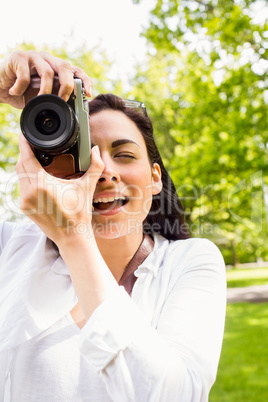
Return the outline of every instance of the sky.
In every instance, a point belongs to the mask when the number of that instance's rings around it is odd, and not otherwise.
[[[156,0],[141,0],[141,4],[137,5],[133,4],[132,0],[45,0],[3,0],[0,8],[1,18],[1,26],[0,53],[5,52],[7,48],[14,47],[24,41],[32,42],[36,45],[48,44],[52,46],[61,46],[64,42],[68,42],[68,49],[74,49],[82,43],[87,43],[89,49],[97,45],[106,50],[109,58],[113,63],[112,74],[126,82],[129,72],[133,73],[136,64],[141,64],[145,57],[146,51],[146,41],[140,35],[143,29],[149,26],[149,12],[155,4]],[[257,4],[253,3],[251,12],[257,22],[268,17],[268,9],[266,0],[259,0]]]
[[[33,43],[37,45],[48,44],[55,46],[59,46],[66,41],[73,48],[86,41],[89,48],[99,45],[106,50],[110,60],[114,61],[118,73],[126,74],[134,65],[138,61],[142,61],[146,52],[145,40],[140,35],[144,26],[148,26],[148,19],[149,11],[155,2],[154,0],[142,0],[141,4],[135,6],[131,0],[47,0],[40,1],[32,0],[10,0],[3,1],[0,8],[1,12],[1,28],[0,53],[6,52],[8,48],[16,46],[24,41]]]

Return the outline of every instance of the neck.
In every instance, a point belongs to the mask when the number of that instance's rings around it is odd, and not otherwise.
[[[106,263],[116,280],[119,281],[121,277],[124,272],[127,265],[134,255],[138,249],[142,242],[143,238],[143,234],[142,232],[138,234],[134,233],[128,234],[128,235],[113,239],[105,239],[96,237],[96,241],[101,254]]]

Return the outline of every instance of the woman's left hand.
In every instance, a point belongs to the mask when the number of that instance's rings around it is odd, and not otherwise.
[[[68,236],[76,235],[77,231],[88,230],[88,234],[92,234],[92,228],[91,224],[92,216],[92,202],[93,196],[97,182],[103,170],[104,166],[100,156],[98,147],[92,148],[91,155],[91,164],[87,172],[81,177],[77,179],[64,180],[50,175],[45,171],[36,158],[29,144],[21,133],[19,142],[20,148],[20,157],[16,169],[20,183],[21,201],[21,209],[29,218],[35,222],[46,235],[58,245],[62,241]]]

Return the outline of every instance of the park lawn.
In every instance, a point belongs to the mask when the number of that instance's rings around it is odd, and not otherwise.
[[[240,287],[268,284],[268,268],[257,268],[252,269],[237,269],[227,270],[227,285],[229,288]]]
[[[268,366],[267,361],[268,339],[268,303],[261,303],[253,304],[245,302],[241,303],[228,304],[227,309],[225,332],[222,351],[217,378],[216,382],[212,388],[209,400],[211,402],[261,402],[268,401]]]

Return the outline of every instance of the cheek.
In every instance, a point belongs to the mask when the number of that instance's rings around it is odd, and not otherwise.
[[[120,173],[121,179],[124,184],[125,189],[132,199],[132,208],[125,206],[129,211],[135,209],[137,214],[140,213],[147,215],[151,207],[152,199],[152,170],[151,166],[149,162],[143,160],[143,161],[123,167]]]
[[[147,174],[147,173],[143,171],[138,175],[136,174],[131,177],[130,184],[126,186],[129,190],[128,193],[131,194],[132,202],[132,206],[135,205],[135,209],[138,214],[147,215],[150,210],[152,202],[152,191],[151,174]]]
[[[121,179],[126,183],[131,184],[135,184],[135,186],[139,186],[142,189],[151,184],[152,180],[152,171],[150,166],[146,164],[135,164],[135,166],[131,166],[127,167],[127,166],[122,170],[121,175]]]
[[[152,188],[151,183],[152,185],[152,175],[150,170],[148,169],[137,167],[135,170],[135,168],[130,169],[124,173],[121,177],[121,178],[125,184],[127,186],[132,189],[132,193],[135,193],[134,192],[142,198],[144,197],[151,192]]]

